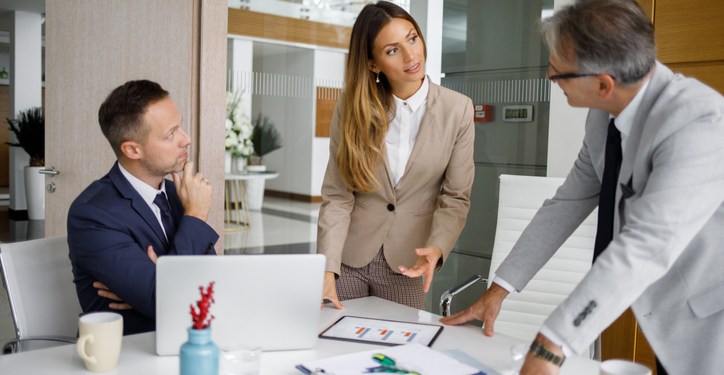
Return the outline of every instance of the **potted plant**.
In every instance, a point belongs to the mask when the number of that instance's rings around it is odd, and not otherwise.
[[[281,136],[275,126],[268,117],[263,115],[260,113],[255,121],[251,137],[254,153],[250,158],[248,170],[251,171],[261,172],[266,170],[266,168],[263,164],[263,157],[269,153],[282,147]]]
[[[188,341],[181,345],[179,352],[180,370],[180,375],[209,374],[219,374],[219,347],[211,340],[211,321],[215,318],[210,312],[210,306],[215,302],[213,296],[215,281],[211,281],[204,291],[203,286],[199,286],[199,290],[201,297],[196,303],[196,308],[190,304],[190,312],[192,319],[192,326],[187,329],[188,337]]]
[[[239,93],[227,92],[226,109],[225,134],[225,173],[238,172],[243,172],[247,160],[254,152],[252,144],[251,137],[253,130],[253,126],[248,116],[244,114],[241,107],[242,97]]]
[[[30,157],[30,161],[29,166],[26,166],[24,171],[25,177],[25,187],[29,220],[40,220],[44,219],[45,213],[45,195],[44,191],[45,177],[38,172],[44,167],[45,136],[44,135],[44,116],[40,107],[34,107],[24,111],[21,111],[15,120],[7,119],[11,131],[15,134],[17,142],[7,142],[8,145],[15,147],[22,147]]]

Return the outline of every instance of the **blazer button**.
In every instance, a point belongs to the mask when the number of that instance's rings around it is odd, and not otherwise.
[[[395,206],[392,204],[388,204],[387,207],[388,211],[392,211],[391,212],[395,210]]]

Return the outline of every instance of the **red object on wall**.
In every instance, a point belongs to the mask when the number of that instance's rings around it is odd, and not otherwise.
[[[474,122],[489,122],[493,121],[493,116],[494,112],[493,110],[493,106],[486,104],[474,104]]]

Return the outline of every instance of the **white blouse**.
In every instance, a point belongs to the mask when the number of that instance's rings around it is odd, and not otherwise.
[[[421,122],[426,110],[426,105],[429,88],[429,82],[427,77],[425,77],[421,86],[416,93],[404,101],[393,95],[393,99],[396,107],[395,117],[390,122],[385,141],[386,145],[386,152],[389,165],[389,177],[395,187],[403,175],[417,137],[420,127]]]

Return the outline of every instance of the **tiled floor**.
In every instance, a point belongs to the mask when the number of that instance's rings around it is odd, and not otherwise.
[[[311,245],[316,241],[316,223],[320,204],[305,203],[270,197],[266,197],[261,211],[249,211],[251,223],[249,227],[243,227],[231,224],[226,225],[224,233],[224,246],[226,254],[240,254],[269,253],[269,247],[275,247],[293,245],[308,250],[288,251],[293,253],[302,252],[316,252],[316,247]]]
[[[265,197],[262,211],[250,211],[251,226],[247,227],[227,224],[224,233],[225,254],[315,253],[316,249],[317,220],[320,204],[305,203],[270,197]],[[427,296],[428,309],[438,313],[437,303],[443,291],[474,274],[488,269],[489,260],[452,253],[442,270],[435,275],[431,291]],[[11,242],[36,237],[42,232],[42,223],[24,222],[15,222],[7,218],[7,207],[0,202],[0,242]],[[0,291],[0,345],[15,337],[13,324],[4,287]],[[480,284],[457,297],[454,307],[464,307],[481,293],[484,287]]]

